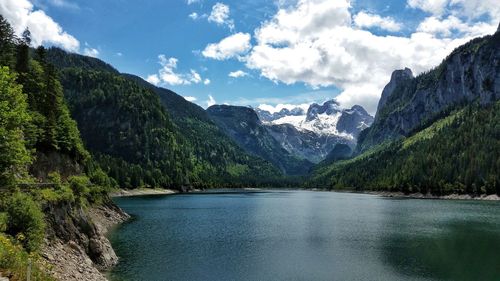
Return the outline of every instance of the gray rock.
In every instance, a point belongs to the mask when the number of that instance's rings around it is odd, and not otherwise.
[[[407,70],[395,72],[391,81],[386,87],[380,101],[374,123],[361,137],[357,148],[358,152],[363,151],[374,145],[379,144],[384,141],[410,135],[413,131],[445,115],[451,110],[462,107],[466,104],[476,102],[485,105],[497,101],[500,97],[500,30],[493,35],[481,38],[477,38],[453,51],[437,68],[413,78],[409,78],[411,72]]]

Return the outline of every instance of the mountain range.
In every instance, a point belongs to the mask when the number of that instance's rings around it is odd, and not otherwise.
[[[319,186],[340,189],[345,188],[362,190],[370,189],[441,195],[453,193],[482,194],[500,194],[500,127],[500,27],[494,35],[477,38],[455,49],[439,66],[415,77],[410,69],[396,70],[383,91],[373,125],[361,132],[353,158],[332,163],[322,163],[315,168],[308,183],[311,186]]]
[[[273,185],[286,181],[285,176],[311,176],[306,185],[338,187],[346,186],[355,187],[369,184],[360,177],[366,171],[371,171],[367,179],[379,174],[364,166],[376,155],[384,154],[377,164],[390,163],[399,153],[383,154],[402,145],[409,154],[408,147],[424,142],[412,142],[410,146],[406,142],[427,132],[451,116],[455,123],[465,117],[463,110],[481,113],[498,101],[498,31],[495,35],[478,38],[456,49],[438,67],[415,77],[410,69],[396,70],[382,93],[375,117],[370,116],[359,104],[345,109],[335,100],[273,111],[257,108],[226,105],[217,105],[204,109],[170,90],[152,85],[140,77],[119,72],[108,64],[98,59],[70,53],[53,47],[46,51],[46,60],[58,69],[65,98],[72,116],[76,121],[85,146],[102,169],[121,186],[131,188],[142,186],[163,186],[183,189],[230,185],[242,186],[268,184]],[[452,175],[448,181],[469,185],[462,177]],[[387,180],[384,175],[383,188],[387,188],[386,181],[397,186],[402,179]],[[476,185],[485,185],[491,175],[486,173]],[[416,169],[404,180],[414,184]],[[418,150],[419,146],[409,159],[428,154]],[[351,170],[359,172],[352,177],[358,181],[348,180]],[[444,166],[452,164],[441,158]],[[488,126],[489,122],[483,122],[479,127]],[[468,155],[462,162],[472,161]],[[483,137],[480,141],[493,141]],[[492,155],[485,155],[484,159],[490,159]],[[441,131],[431,135],[436,138]],[[358,171],[358,167],[365,167],[363,171]],[[459,136],[455,141],[464,141]]]
[[[324,159],[337,144],[346,144],[353,148],[356,146],[358,136],[361,131],[371,125],[373,121],[373,117],[369,115],[363,107],[356,105],[349,109],[344,109],[334,100],[330,100],[321,104],[313,103],[306,109],[299,107],[288,109],[283,109],[278,112],[271,112],[257,108],[256,111],[260,118],[276,140],[288,151],[297,156],[308,160],[314,163],[317,163]]]

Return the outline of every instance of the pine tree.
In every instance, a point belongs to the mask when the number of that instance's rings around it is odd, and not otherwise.
[[[15,82],[15,74],[9,71],[8,67],[1,67],[0,70],[0,160],[0,187],[8,186],[13,184],[22,177],[26,176],[27,170],[27,166],[31,160],[30,153],[26,147],[24,131],[29,125],[30,119],[27,108],[26,97],[22,91],[22,87]]]

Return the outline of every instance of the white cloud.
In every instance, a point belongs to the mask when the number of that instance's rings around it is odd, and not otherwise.
[[[208,100],[206,102],[207,107],[209,107],[216,104],[216,102],[212,95],[208,95]]]
[[[80,43],[77,39],[63,30],[61,26],[50,17],[40,10],[34,10],[32,3],[27,0],[2,0],[0,3],[0,14],[2,14],[12,26],[15,32],[19,35],[27,28],[31,31],[32,43],[35,46],[41,45],[46,43],[59,46],[67,50],[75,52],[79,50]]]
[[[455,16],[452,15],[445,18],[441,19],[437,17],[433,16],[427,18],[419,24],[416,31],[432,34],[436,36],[446,37],[450,37],[456,34],[461,36],[474,37],[484,35],[485,31],[488,33],[493,33],[495,30],[495,26],[484,22],[472,23],[467,23]]]
[[[310,104],[314,102],[318,103],[322,103],[325,101],[333,99],[337,93],[336,91],[324,90],[320,90],[316,91],[313,91],[286,96],[280,97],[267,97],[253,98],[251,99],[243,97],[240,97],[234,100],[226,101],[232,104],[244,106],[258,106],[262,104],[279,106],[280,104],[285,105],[302,106],[306,104]]]
[[[494,32],[498,23],[467,24],[467,28],[462,27],[463,33],[460,37],[437,36],[436,33],[447,35],[446,32],[431,31],[430,25],[423,25],[415,32],[407,36],[381,36],[353,27],[350,11],[351,3],[347,0],[299,0],[296,5],[286,9],[279,9],[273,18],[263,23],[255,32],[257,43],[246,57],[246,66],[260,71],[261,75],[273,81],[288,84],[303,82],[314,88],[329,86],[337,86],[342,92],[337,98],[341,105],[347,107],[357,104],[364,106],[370,113],[374,113],[382,90],[394,70],[409,67],[417,74],[436,66],[456,47],[477,36]]]
[[[205,79],[203,82],[204,85],[209,85],[211,83],[210,79]]]
[[[228,75],[229,77],[236,78],[244,77],[249,75],[249,74],[241,70],[236,70],[238,71],[230,72]]]
[[[184,96],[184,100],[185,99],[190,102],[194,102],[198,99],[196,97],[190,96]]]
[[[178,73],[176,71],[178,59],[174,58],[168,58],[162,54],[158,56],[159,60],[159,64],[163,67],[158,71],[158,74],[149,75],[146,79],[147,81],[155,85],[167,84],[170,85],[184,85],[197,84],[205,82],[202,78],[199,73],[192,69],[191,69],[189,73],[184,74]]]
[[[430,13],[438,15],[443,13],[449,1],[450,0],[408,0],[407,5],[412,8],[417,8]]]
[[[118,52],[116,54],[118,57],[122,57],[124,55],[122,54],[124,53]]]
[[[202,80],[202,79],[200,75],[195,70],[191,69],[190,72],[191,72],[189,80],[191,82],[197,84],[203,81]]]
[[[85,47],[83,51],[83,53],[84,55],[97,58],[99,55],[99,51],[97,49],[89,47]]]
[[[258,105],[258,108],[262,110],[267,111],[271,113],[275,113],[281,111],[282,109],[286,109],[291,110],[297,108],[301,108],[306,113],[310,105],[309,103],[305,103],[303,104],[277,104],[273,106],[273,105],[266,104],[262,104]]]
[[[202,51],[202,55],[208,58],[219,60],[223,60],[243,55],[248,52],[251,48],[250,40],[251,38],[250,34],[240,32],[229,36],[223,39],[218,43],[214,43],[208,44],[204,50]]]
[[[156,86],[158,86],[160,83],[160,79],[158,75],[156,74],[151,74],[153,75],[149,75],[145,80],[150,83]]]
[[[190,5],[196,3],[198,3],[202,0],[187,0],[187,4]]]
[[[199,15],[195,12],[192,13],[188,16],[193,20],[194,20],[198,19]]]
[[[354,17],[354,21],[355,25],[361,28],[366,27],[366,28],[377,27],[385,30],[394,32],[401,30],[401,24],[397,22],[391,17],[382,17],[378,15],[365,12],[361,11],[356,15]]]
[[[212,11],[208,17],[208,21],[216,23],[218,25],[224,25],[228,26],[230,30],[234,30],[234,22],[233,20],[229,18],[230,13],[230,9],[229,6],[219,2],[212,7]]]
[[[442,16],[446,14],[458,15],[472,19],[478,18],[487,14],[491,19],[491,23],[496,23],[497,25],[500,18],[500,5],[498,4],[498,0],[408,0],[407,5],[412,8],[418,9],[432,14],[435,16]]]

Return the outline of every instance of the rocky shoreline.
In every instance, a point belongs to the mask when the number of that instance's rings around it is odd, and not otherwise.
[[[415,193],[409,194],[405,194],[401,192],[374,191],[368,191],[360,193],[369,194],[385,197],[400,198],[423,199],[430,199],[453,200],[473,200],[496,201],[500,201],[500,197],[496,194],[488,195],[473,196],[468,194],[453,194],[441,196],[438,196],[430,194]]]
[[[168,189],[159,189],[145,188],[141,188],[139,189],[135,189],[129,190],[121,189],[117,191],[110,193],[110,197],[127,197],[135,196],[156,195],[166,195],[180,193],[176,190]]]
[[[103,271],[108,270],[118,263],[118,259],[106,235],[113,227],[128,220],[131,217],[111,202],[108,202],[98,206],[92,207],[85,211],[64,206],[56,206],[51,209],[49,221],[52,224],[53,232],[49,233],[42,251],[42,255],[49,265],[50,272],[57,280],[66,281],[75,281],[79,280],[90,281],[108,281]],[[54,225],[54,223],[59,224],[59,227]],[[60,231],[63,229],[67,231]]]

